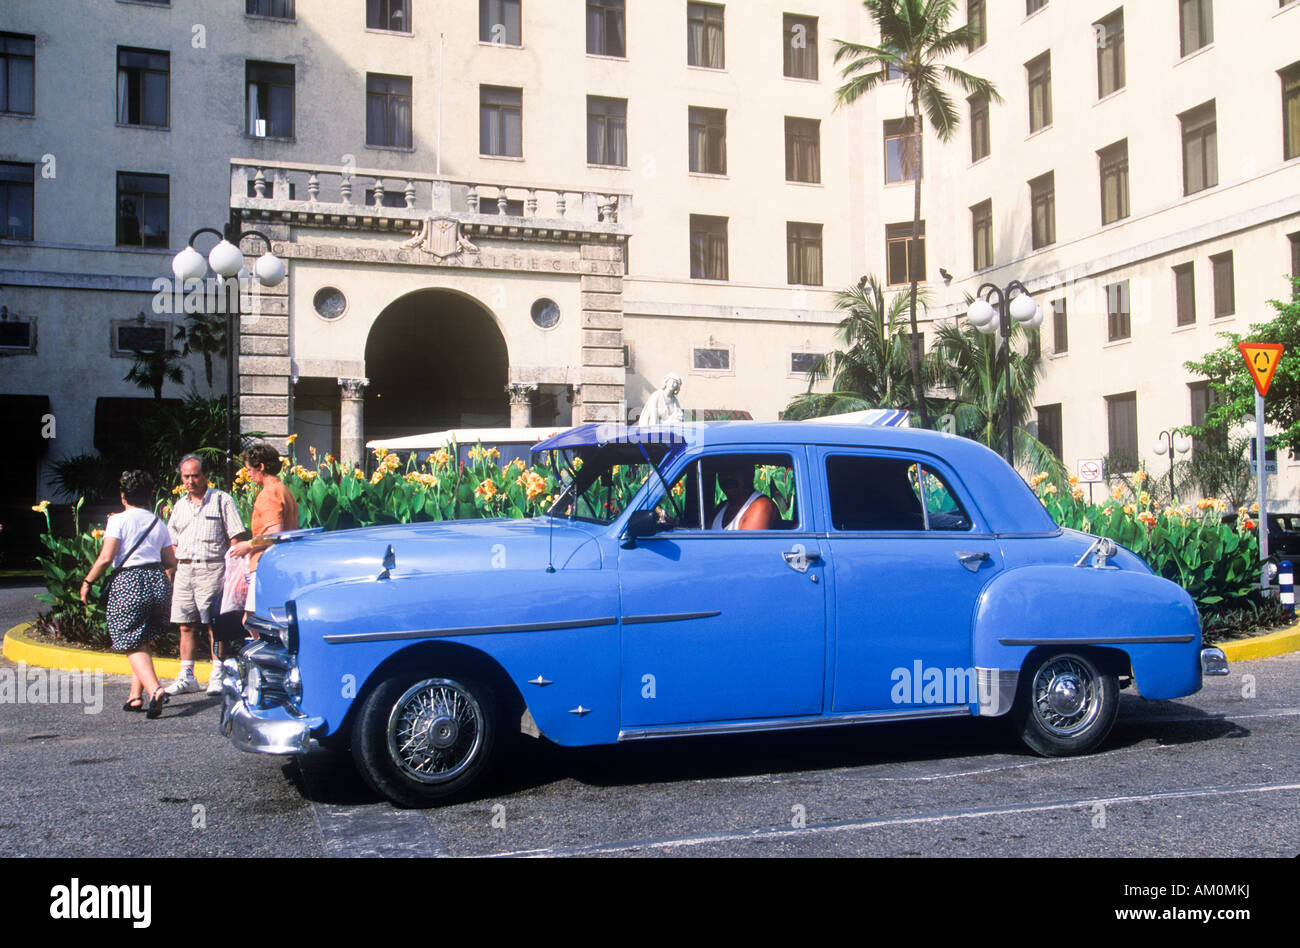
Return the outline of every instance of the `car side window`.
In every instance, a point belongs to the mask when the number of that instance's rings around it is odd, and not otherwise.
[[[759,529],[798,530],[797,493],[793,460],[789,454],[723,454],[694,459],[678,475],[669,491],[661,495],[654,507],[658,519],[665,527],[694,530]]]
[[[942,476],[921,464],[905,458],[852,456],[831,456],[826,459],[827,478],[832,528],[838,531],[862,532],[966,531],[972,529],[972,522]]]

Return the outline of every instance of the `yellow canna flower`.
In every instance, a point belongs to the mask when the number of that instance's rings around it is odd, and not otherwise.
[[[1139,494],[1139,501],[1141,505],[1146,506],[1150,503],[1150,493],[1144,491]]]
[[[44,514],[50,505],[49,500],[43,500],[38,504],[32,507],[32,511]]]
[[[373,453],[378,461],[383,461],[388,454],[388,450],[384,448],[376,448]]]
[[[1112,491],[1111,495],[1113,499],[1118,500],[1122,497],[1123,491],[1122,485],[1117,485]]]
[[[1078,485],[1079,481],[1078,477],[1074,475],[1069,475],[1068,480],[1069,486],[1073,488]]]
[[[496,495],[497,491],[496,485],[492,479],[488,477],[475,489],[475,493],[481,496],[486,500],[490,500]]]
[[[92,538],[97,540],[102,539],[105,535],[105,530],[96,528],[98,529],[92,529],[91,534]]]
[[[1147,472],[1138,470],[1135,474],[1134,479],[1136,483],[1141,484],[1145,482],[1147,478]]]
[[[1132,504],[1124,505],[1123,510],[1126,515],[1133,516],[1136,511],[1136,506]]]

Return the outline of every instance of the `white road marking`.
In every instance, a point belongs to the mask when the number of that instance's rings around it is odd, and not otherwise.
[[[687,847],[757,840],[776,840],[843,832],[859,832],[883,827],[917,825],[1012,815],[1052,812],[1104,804],[1108,806],[1169,800],[1188,800],[1196,798],[1300,790],[1300,783],[1276,785],[1266,784],[1235,787],[1205,787],[1108,797],[1090,797],[1044,804],[984,808],[886,819],[813,825],[802,828],[764,828],[741,832],[712,834],[669,839],[648,839],[579,847],[557,847],[486,854],[499,857],[537,857],[575,855],[580,856]]]

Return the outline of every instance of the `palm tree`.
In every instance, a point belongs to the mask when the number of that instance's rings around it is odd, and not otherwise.
[[[1001,448],[1005,435],[1008,406],[1005,365],[998,352],[999,334],[986,335],[967,322],[947,323],[939,324],[928,367],[933,382],[953,392],[947,408],[953,419],[954,433],[976,440],[995,451]],[[1008,344],[1011,355],[1010,412],[1014,431],[1015,455],[1036,469],[1061,477],[1064,472],[1061,462],[1054,453],[1023,428],[1032,409],[1041,359],[1031,350],[1028,354],[1017,351],[1015,340],[1027,332],[1014,322]]]
[[[226,334],[226,320],[224,316],[201,313],[191,313],[186,316],[189,326],[179,326],[175,335],[175,340],[183,344],[181,355],[187,357],[196,351],[203,356],[205,375],[209,391],[213,389],[213,355],[224,355],[227,347]]]
[[[161,350],[134,350],[136,358],[131,368],[123,380],[134,383],[140,388],[152,391],[155,400],[161,401],[163,385],[168,381],[179,385],[184,383],[184,374],[180,356],[175,350],[163,349]]]
[[[946,57],[967,47],[975,36],[969,26],[946,29],[956,7],[954,0],[864,0],[863,4],[878,27],[881,38],[878,46],[836,40],[835,62],[848,61],[841,71],[846,83],[836,90],[836,108],[853,103],[892,77],[901,76],[908,97],[910,128],[914,139],[909,152],[915,158],[913,231],[909,249],[911,353],[910,366],[915,403],[919,406],[922,427],[930,427],[922,388],[920,338],[917,322],[918,273],[911,256],[920,245],[923,124],[921,120],[922,109],[941,142],[950,141],[960,121],[952,100],[944,88],[944,81],[955,83],[969,95],[987,96],[990,101],[1002,101],[993,83],[941,62]]]
[[[836,308],[848,312],[835,333],[845,348],[829,352],[810,372],[808,391],[792,400],[781,417],[794,420],[875,408],[915,408],[911,392],[906,321],[907,296],[899,293],[887,302],[879,281],[875,276],[866,276],[857,286],[837,293]],[[816,383],[827,378],[832,378],[832,392],[813,393]]]

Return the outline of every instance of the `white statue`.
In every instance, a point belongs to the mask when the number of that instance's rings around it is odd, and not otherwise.
[[[682,386],[682,379],[674,373],[669,373],[664,378],[660,388],[650,396],[638,419],[638,426],[651,426],[669,424],[681,424],[684,420],[684,413],[680,403],[676,397]]]

